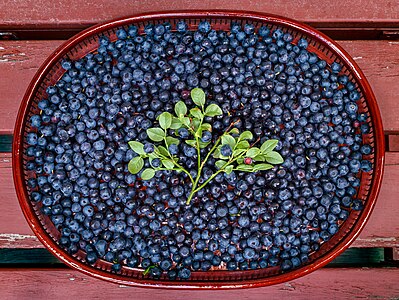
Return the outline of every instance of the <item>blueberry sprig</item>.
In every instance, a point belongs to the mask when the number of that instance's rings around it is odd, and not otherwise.
[[[174,108],[175,116],[168,112],[161,113],[157,119],[160,127],[156,127],[147,129],[147,135],[152,141],[160,144],[156,145],[150,144],[145,144],[135,141],[130,141],[129,145],[138,155],[129,162],[128,169],[133,174],[138,174],[143,168],[145,164],[145,158],[149,160],[150,167],[143,170],[141,174],[141,180],[149,180],[154,177],[157,171],[169,170],[186,173],[192,184],[191,192],[185,204],[189,205],[194,195],[202,189],[218,175],[223,172],[229,174],[234,171],[255,172],[271,169],[276,164],[280,164],[284,162],[280,154],[274,150],[279,140],[268,140],[263,143],[260,148],[254,146],[259,140],[251,145],[248,141],[253,139],[253,134],[249,131],[239,132],[234,123],[229,126],[222,135],[217,138],[214,144],[203,160],[201,157],[201,149],[208,147],[212,140],[212,125],[203,121],[208,117],[215,117],[223,114],[222,109],[216,104],[211,104],[205,107],[206,98],[203,90],[195,87],[191,92],[191,98],[196,106],[188,111],[186,104],[182,101],[177,102]],[[197,151],[197,173],[195,177],[179,163],[175,153],[180,140],[167,134],[170,128],[175,134],[182,128],[186,129],[192,137],[184,142]],[[202,170],[211,156],[218,159],[215,164],[218,170],[200,185]]]

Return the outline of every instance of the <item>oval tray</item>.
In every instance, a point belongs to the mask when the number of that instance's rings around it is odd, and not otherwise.
[[[30,84],[20,107],[15,128],[13,144],[13,176],[20,205],[30,226],[41,242],[57,257],[71,267],[92,276],[119,284],[146,287],[181,288],[222,288],[230,288],[259,287],[283,282],[294,279],[309,273],[325,265],[344,251],[356,238],[366,223],[374,207],[380,187],[383,172],[384,152],[384,138],[381,118],[375,97],[365,77],[353,59],[336,43],[323,34],[308,26],[286,18],[271,15],[247,12],[214,11],[210,12],[192,11],[156,13],[139,15],[116,20],[92,27],[71,38],[56,50],[42,65]],[[297,269],[282,274],[278,267],[254,270],[240,271],[215,270],[206,272],[193,272],[191,278],[185,281],[179,280],[171,281],[164,277],[159,280],[150,279],[143,275],[143,269],[123,267],[119,274],[110,273],[111,264],[100,259],[94,266],[86,264],[83,251],[70,255],[58,245],[56,241],[60,235],[49,218],[41,213],[39,205],[31,201],[26,182],[29,177],[34,176],[25,169],[27,158],[24,153],[27,146],[25,136],[31,129],[29,123],[30,116],[38,112],[37,104],[40,99],[46,96],[46,87],[56,83],[64,72],[59,62],[65,57],[74,60],[96,50],[99,35],[106,35],[112,40],[116,40],[116,29],[133,24],[139,26],[139,32],[143,33],[145,24],[171,22],[173,29],[178,20],[185,20],[191,30],[196,29],[200,21],[207,20],[212,24],[213,29],[222,30],[229,30],[231,22],[252,23],[257,27],[267,25],[274,29],[279,28],[292,34],[295,41],[304,36],[309,42],[308,50],[315,53],[330,64],[335,61],[343,65],[342,72],[356,82],[356,87],[361,95],[358,105],[360,110],[369,116],[367,121],[371,128],[371,133],[363,136],[363,140],[373,146],[373,153],[368,157],[373,164],[373,172],[361,174],[361,183],[357,197],[364,201],[364,209],[360,211],[351,211],[348,219],[342,224],[338,233],[330,240],[324,243],[319,250],[311,255],[309,263]]]

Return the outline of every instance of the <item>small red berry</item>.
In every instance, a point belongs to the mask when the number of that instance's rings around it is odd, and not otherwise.
[[[248,157],[247,156],[244,160],[244,164],[250,165],[250,163],[251,165],[253,161],[252,158]]]
[[[183,90],[181,93],[182,98],[186,100],[187,99],[188,99],[190,95],[190,91],[186,90]]]

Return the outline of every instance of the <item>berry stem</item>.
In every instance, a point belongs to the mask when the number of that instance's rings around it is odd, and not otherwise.
[[[201,177],[202,169],[202,167],[201,166],[198,170],[197,176],[195,182],[193,184],[191,192],[186,202],[186,205],[189,205],[192,199],[196,192],[198,192],[201,188],[201,187],[197,189],[198,183]],[[202,187],[204,186],[203,184]]]
[[[158,153],[156,154],[160,157],[158,158],[169,159],[170,159],[175,166],[181,171],[182,171],[188,175],[192,183],[194,184],[194,180],[190,173],[183,167],[174,160],[173,156],[169,153],[170,158],[169,158],[165,156],[160,153]],[[164,170],[169,170],[167,169],[166,169]],[[166,144],[166,141],[165,142]]]
[[[203,188],[212,180],[220,173],[225,171],[225,168],[229,165],[234,162],[241,157],[243,156],[241,155],[233,159],[232,158],[228,161],[227,161],[225,165],[223,165],[221,169],[220,169],[215,173],[208,178],[202,185],[197,188],[194,192],[195,193],[197,192]]]
[[[219,170],[214,174],[200,186],[197,188],[199,180],[200,180],[202,174],[202,170],[210,156],[216,149],[219,144],[221,140],[222,136],[229,132],[229,130],[238,122],[232,122],[229,126],[221,136],[219,136],[214,145],[209,152],[205,158],[201,163],[200,158],[200,150],[198,137],[194,134],[197,143],[198,157],[198,171],[196,179],[193,183],[192,189],[190,194],[186,202],[186,205],[189,205],[192,199],[195,194],[196,193],[203,188],[213,179],[220,173],[224,171],[224,168],[230,164],[231,163],[237,160],[240,156],[234,159],[235,160],[230,160]],[[201,127],[202,123],[203,119],[202,118],[200,125]]]
[[[215,151],[221,140],[221,139],[221,138],[223,135],[219,137],[216,141],[214,145],[208,153],[201,165],[201,169],[202,169],[212,153]]]
[[[205,159],[202,163],[201,167],[203,167],[208,159],[209,159],[210,155],[215,151],[221,140],[222,136],[226,134],[234,125],[238,123],[238,121],[234,122],[233,121],[221,136],[219,136],[214,145],[209,152],[205,158]]]
[[[201,151],[198,135],[197,137],[197,132],[199,131],[201,127],[203,122],[203,118],[201,118],[201,120],[197,130],[198,131],[194,133],[194,136],[196,141],[197,149],[197,154],[198,170],[202,170],[201,166],[202,166],[201,164],[201,160],[200,149]]]

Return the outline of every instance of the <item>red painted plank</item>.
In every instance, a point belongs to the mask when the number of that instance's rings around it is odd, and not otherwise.
[[[0,134],[11,133],[13,129],[18,109],[26,90],[35,73],[44,61],[63,41],[39,42],[35,41],[13,42],[4,41],[0,43],[0,73],[2,77],[0,81]]]
[[[0,134],[9,133],[13,131],[14,124],[19,105],[27,87],[35,72],[48,55],[60,45],[63,41],[0,41],[0,74],[7,74],[0,81]],[[369,80],[376,95],[382,114],[384,127],[386,132],[399,133],[399,101],[396,100],[399,93],[399,86],[397,83],[399,76],[399,42],[393,41],[341,41],[340,43],[356,60]]]
[[[399,101],[396,100],[399,93],[399,87],[398,83],[399,75],[399,41],[342,41],[340,43],[344,48],[356,61],[365,74],[371,85],[377,99],[381,113],[385,132],[395,133],[399,133]]]
[[[386,158],[385,161],[385,165],[399,165],[399,152],[387,152]]]
[[[398,220],[399,210],[399,203],[396,198],[399,193],[398,177],[399,179],[399,168],[398,159],[395,164],[386,165],[382,188],[375,209],[369,221],[359,237],[352,246],[357,247],[399,247],[399,224]],[[10,154],[0,154],[0,189],[2,192],[2,211],[0,219],[0,248],[32,248],[43,247],[33,234],[21,212],[15,192],[12,180],[12,174]],[[397,154],[387,153],[387,161],[396,161],[392,156]]]
[[[399,135],[389,135],[389,151],[392,151],[399,152]]]
[[[397,299],[399,295],[399,287],[397,283],[399,279],[399,268],[383,269],[343,269],[324,268],[296,280],[273,286],[261,288],[241,290],[169,290],[136,288],[113,284],[89,277],[76,271],[65,269],[1,269],[0,276],[4,279],[0,281],[1,299],[80,299],[83,294],[85,299],[108,299],[112,294],[112,298],[129,299],[134,295],[134,299],[172,299],[177,300],[184,299],[251,299],[255,300],[260,299],[326,299],[372,298],[383,299]]]
[[[2,0],[0,4],[0,26],[5,27],[27,25],[39,28],[48,27],[74,27],[101,22],[114,18],[135,14],[154,11],[201,9],[205,10],[214,9],[237,10],[247,10],[282,15],[302,21],[311,23],[348,22],[354,23],[363,22],[382,23],[399,21],[399,6],[397,0],[384,1],[360,0],[354,2],[342,0],[324,2],[321,6],[319,0],[280,1],[261,1],[251,0],[247,1],[231,0],[212,0],[192,1],[176,0],[172,1],[162,0],[158,1],[146,0],[137,1],[121,0],[98,1],[94,0],[83,1],[71,0],[60,0],[55,2],[48,0],[24,1]]]

